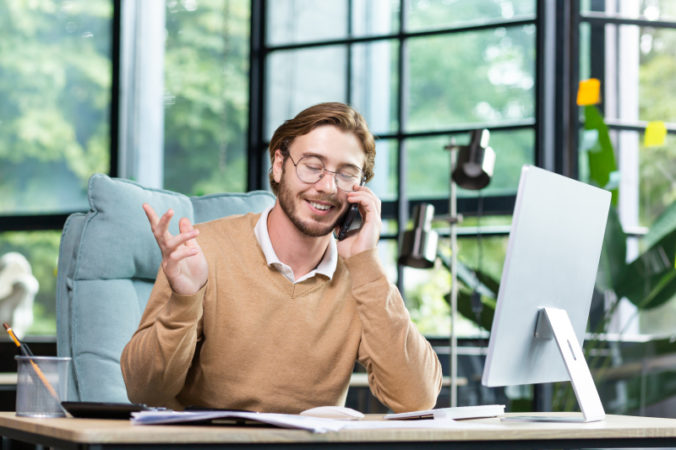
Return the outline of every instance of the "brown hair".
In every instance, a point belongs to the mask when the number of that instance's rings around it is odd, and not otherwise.
[[[289,155],[289,147],[295,138],[309,133],[316,128],[323,125],[333,125],[345,132],[351,132],[360,140],[365,154],[365,163],[362,169],[367,182],[373,177],[373,171],[375,160],[375,145],[374,138],[369,129],[363,116],[351,107],[343,103],[337,102],[327,102],[312,106],[302,111],[292,119],[286,121],[275,131],[270,142],[269,150],[271,165],[273,165],[276,150],[281,150],[285,160]],[[271,171],[269,177],[272,191],[277,194],[279,185],[274,179]]]

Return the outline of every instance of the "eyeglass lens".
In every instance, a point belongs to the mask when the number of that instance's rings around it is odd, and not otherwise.
[[[351,191],[355,184],[359,184],[361,176],[361,171],[353,167],[345,167],[335,172],[325,169],[322,160],[316,157],[302,157],[296,165],[296,171],[300,180],[306,183],[316,183],[321,179],[325,172],[331,173],[334,177],[337,187],[346,191]]]

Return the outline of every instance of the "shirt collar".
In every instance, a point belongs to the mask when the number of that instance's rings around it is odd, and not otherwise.
[[[272,207],[272,206],[264,210],[261,214],[255,226],[254,231],[257,240],[264,254],[267,264],[273,267],[281,273],[293,283],[298,283],[319,274],[323,275],[331,279],[336,270],[338,258],[337,247],[335,240],[332,236],[329,245],[318,266],[307,274],[296,280],[292,270],[288,265],[280,261],[273,248],[269,235],[267,224],[267,219]]]

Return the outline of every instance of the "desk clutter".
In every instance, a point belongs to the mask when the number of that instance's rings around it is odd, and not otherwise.
[[[262,424],[285,428],[306,430],[315,433],[336,432],[342,430],[397,429],[407,428],[412,429],[441,429],[483,427],[483,424],[462,423],[450,418],[428,418],[416,420],[394,420],[372,419],[367,418],[357,419],[353,417],[339,419],[298,414],[266,413],[242,411],[211,410],[197,411],[147,411],[133,412],[131,422],[136,425],[196,424],[201,423],[244,426],[250,424]]]
[[[466,407],[445,408],[388,415],[372,419],[362,413],[351,408],[336,406],[322,406],[309,409],[297,414],[265,413],[248,411],[197,409],[178,411],[162,408],[156,408],[130,403],[64,401],[62,405],[74,418],[91,418],[130,419],[134,425],[191,424],[239,425],[262,424],[278,427],[306,430],[317,433],[322,433],[347,429],[425,428],[452,428],[457,426],[456,419],[462,419],[503,416],[505,405],[489,405]]]

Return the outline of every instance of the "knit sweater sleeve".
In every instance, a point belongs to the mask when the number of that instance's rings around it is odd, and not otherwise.
[[[442,384],[441,366],[437,356],[430,344],[415,327],[411,320],[398,289],[388,281],[385,273],[377,258],[377,250],[373,249],[353,256],[345,261],[352,280],[352,293],[356,300],[359,316],[362,323],[362,333],[358,357],[360,362],[368,371],[370,389],[380,401],[396,412],[421,410],[434,408]]]
[[[160,269],[138,329],[123,350],[121,357],[121,368],[129,399],[134,402],[157,406],[179,407],[176,397],[184,386],[186,377],[196,350],[199,339],[203,309],[202,302],[207,286],[202,287],[196,294],[189,296],[182,296],[173,292],[162,270]]]

